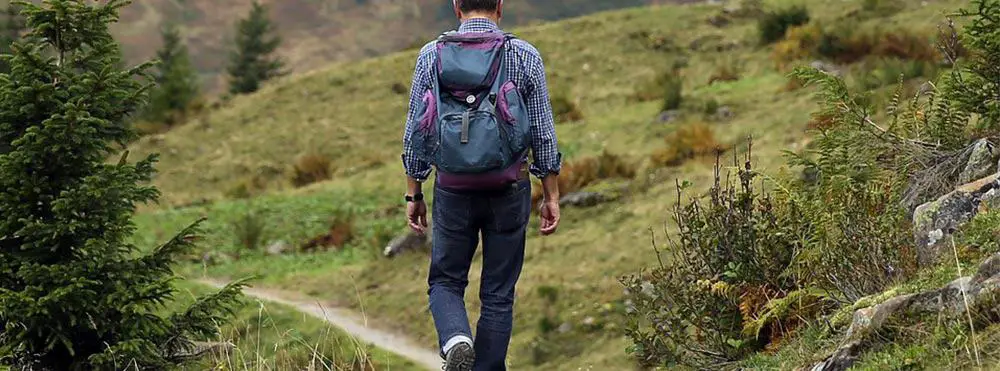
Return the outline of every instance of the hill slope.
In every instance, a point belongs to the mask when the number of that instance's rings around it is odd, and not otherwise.
[[[189,274],[222,278],[261,274],[261,284],[297,291],[361,311],[379,325],[405,332],[431,346],[434,342],[433,326],[426,310],[426,254],[414,253],[391,260],[380,259],[379,250],[404,227],[398,200],[403,184],[398,158],[406,98],[393,85],[409,83],[414,50],[354,63],[341,63],[279,81],[254,95],[236,98],[222,108],[162,136],[146,138],[132,147],[137,154],[160,152],[163,156],[155,182],[164,192],[169,206],[206,198],[221,200],[204,206],[152,210],[141,216],[139,244],[149,245],[161,234],[200,216],[208,216],[205,256],[186,267]],[[607,150],[640,160],[663,146],[663,137],[687,123],[706,122],[720,143],[737,143],[753,133],[757,167],[772,174],[782,172],[782,149],[799,150],[814,105],[806,91],[788,91],[786,72],[775,69],[770,49],[758,46],[755,23],[744,18],[720,29],[705,21],[722,6],[703,4],[622,10],[513,30],[537,46],[546,61],[553,93],[579,105],[584,119],[556,127],[567,161]],[[711,183],[710,159],[658,171],[640,172],[648,188],[612,203],[586,209],[566,209],[563,230],[548,239],[529,232],[526,266],[519,287],[511,369],[579,370],[618,370],[632,367],[623,350],[628,345],[619,332],[623,308],[619,277],[655,263],[650,237],[663,242],[669,207],[676,198],[673,179],[688,179],[703,189]],[[662,102],[636,100],[636,92],[679,59],[685,60],[683,118],[669,123],[657,119]],[[280,241],[295,244],[328,231],[331,221],[352,217],[356,236],[343,250],[270,256],[259,248]],[[334,180],[299,190],[287,190],[285,171],[299,154],[316,151],[332,158],[337,170]],[[889,17],[866,19],[865,26],[933,29],[946,11],[964,3],[951,0],[912,5]],[[793,2],[807,5],[815,18],[828,22],[857,12],[862,1],[831,2],[812,0]],[[258,250],[248,250],[239,243],[239,225],[254,215],[263,218],[266,230]],[[268,194],[248,200],[226,200],[226,191],[253,178],[272,187]],[[703,114],[704,107],[713,103],[729,108],[729,119]],[[475,319],[478,265],[472,269],[469,304]],[[712,83],[718,70],[736,69],[738,79]],[[787,6],[792,1],[772,1],[771,6]]]
[[[433,36],[455,24],[450,0],[384,0],[374,1],[352,0],[271,0],[262,2],[270,5],[271,14],[285,42],[279,52],[287,61],[292,70],[303,72],[334,61],[351,60],[375,56],[402,49],[416,42]],[[206,86],[212,88],[219,86],[226,62],[234,23],[249,10],[250,0],[144,0],[137,1],[123,12],[120,24],[115,27],[116,35],[122,43],[128,60],[134,62],[151,58],[160,43],[158,29],[166,22],[180,23],[184,38],[189,43],[195,66],[201,73]],[[551,0],[547,1],[510,1],[506,24],[517,25],[583,15],[598,11],[648,4],[651,0]]]

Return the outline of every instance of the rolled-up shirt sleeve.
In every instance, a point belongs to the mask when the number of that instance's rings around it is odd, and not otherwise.
[[[532,49],[528,59],[527,67],[528,79],[531,85],[526,97],[525,101],[531,126],[531,146],[534,160],[529,171],[535,176],[541,179],[551,174],[558,174],[561,169],[561,154],[558,150],[554,119],[546,79],[544,64],[540,55],[537,51]]]
[[[411,138],[417,125],[417,111],[426,90],[431,88],[429,72],[429,61],[431,44],[427,44],[421,51],[417,59],[412,82],[408,109],[403,138],[403,144],[402,163],[407,176],[421,182],[426,181],[432,170],[431,165],[416,155],[416,150],[412,144]]]

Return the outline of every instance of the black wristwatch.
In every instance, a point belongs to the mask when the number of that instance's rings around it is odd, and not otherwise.
[[[416,202],[423,201],[424,198],[422,193],[418,193],[412,196],[406,195],[405,197],[405,201],[408,202]]]

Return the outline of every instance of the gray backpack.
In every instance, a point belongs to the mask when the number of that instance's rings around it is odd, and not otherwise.
[[[439,184],[454,188],[477,189],[498,188],[517,181],[530,143],[530,125],[525,103],[515,83],[508,77],[503,65],[507,44],[514,36],[500,32],[463,33],[449,32],[438,38],[432,74],[432,87],[425,92],[421,105],[417,110],[419,122],[411,136],[419,157],[437,167]]]

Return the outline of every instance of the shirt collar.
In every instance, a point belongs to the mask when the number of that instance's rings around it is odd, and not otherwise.
[[[484,18],[471,18],[462,23],[457,31],[462,33],[469,32],[487,32],[498,31],[499,29],[498,25],[492,21],[488,19]]]

